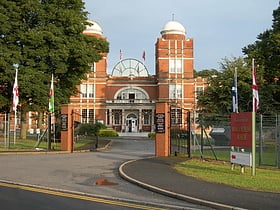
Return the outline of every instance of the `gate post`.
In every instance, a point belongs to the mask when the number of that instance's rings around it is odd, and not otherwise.
[[[61,108],[61,150],[66,151],[73,152],[73,145],[74,135],[73,137],[74,132],[73,113],[73,108],[72,106],[67,104],[68,105],[62,105]]]
[[[156,134],[155,156],[158,157],[165,157],[170,155],[170,129],[169,125],[170,125],[169,111],[169,107],[167,102],[157,102],[156,105],[156,114],[155,118]]]

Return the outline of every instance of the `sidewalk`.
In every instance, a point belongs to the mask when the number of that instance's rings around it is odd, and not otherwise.
[[[148,159],[143,159],[130,161],[125,163],[120,166],[119,170],[121,177],[127,180],[150,190],[158,192],[169,196],[205,206],[208,206],[217,209],[264,209],[268,210],[280,209],[280,193],[272,193],[253,191],[236,188],[221,184],[207,182],[183,175],[177,172],[171,167],[176,163],[187,160],[180,158],[150,158]]]

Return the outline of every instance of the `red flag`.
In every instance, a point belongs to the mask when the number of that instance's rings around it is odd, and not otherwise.
[[[17,110],[17,106],[19,102],[19,98],[18,87],[17,77],[18,73],[18,69],[16,67],[15,83],[14,81],[13,90],[13,111],[16,111]]]
[[[145,62],[145,51],[143,51],[142,57]]]
[[[258,90],[258,86],[256,80],[256,69],[254,65],[254,58],[252,61],[252,70],[253,82],[252,86],[253,96],[253,112],[256,112],[258,110],[259,106],[259,101]]]

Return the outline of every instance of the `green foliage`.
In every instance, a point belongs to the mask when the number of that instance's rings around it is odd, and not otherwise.
[[[89,136],[95,136],[99,135],[99,131],[102,129],[106,128],[106,126],[105,126],[101,123],[95,123],[97,124],[89,123],[82,123],[84,124],[80,124],[76,130],[76,134],[80,135]]]
[[[218,73],[220,72],[215,69],[210,69],[212,70],[204,69],[206,70],[197,71],[199,72],[195,71],[194,73],[195,77],[211,78],[212,77],[218,74],[220,74]]]
[[[252,79],[250,66],[248,65],[242,57],[233,57],[232,59],[224,58],[220,64],[222,70],[218,71],[209,71],[216,74],[208,76],[209,85],[203,92],[198,95],[198,102],[197,106],[200,112],[207,113],[212,113],[219,114],[223,115],[231,112],[232,108],[232,98],[231,91],[232,87],[235,68],[237,68],[238,76],[238,90],[239,110],[240,112],[245,111],[251,111],[252,103],[252,93],[251,89]]]
[[[149,133],[148,136],[150,138],[155,139],[156,134],[154,133]]]
[[[252,59],[255,58],[255,65],[257,72],[257,83],[259,87],[259,100],[260,98],[259,112],[263,114],[280,113],[280,107],[280,59],[280,6],[275,10],[273,12],[273,21],[272,28],[264,31],[257,36],[257,41],[243,48],[243,52],[246,56],[246,58],[237,58],[229,59],[225,58],[221,63],[221,71],[209,70],[204,70],[200,72],[196,72],[196,76],[207,77],[210,85],[204,92],[204,93],[198,96],[198,107],[202,113],[203,112],[222,114],[231,112],[231,106],[232,102],[231,95],[231,90],[234,71],[236,66],[238,73],[238,98],[239,112],[252,111],[252,92],[251,88],[252,82]]]
[[[280,46],[280,6],[275,10],[273,12],[273,21],[272,28],[265,31],[257,36],[257,40],[254,43],[247,46],[242,49],[247,58],[249,63],[253,57],[256,61],[257,71],[257,76],[259,87],[260,103],[260,111],[263,113],[279,113],[280,109],[280,96],[279,98],[280,90],[279,86],[280,84]]]
[[[100,129],[99,134],[100,137],[118,137],[118,133],[113,129]]]
[[[15,1],[9,0],[1,0],[0,5],[0,82],[1,91],[0,104],[0,110],[10,106],[15,72],[12,66],[16,63],[19,64],[18,82],[21,108],[23,112],[31,110],[36,111],[46,111],[48,104],[48,97],[52,72],[54,75],[55,103],[56,107],[62,104],[68,103],[70,96],[78,92],[76,87],[80,84],[81,79],[85,79],[84,75],[90,70],[89,64],[99,61],[102,57],[101,53],[108,52],[108,44],[105,40],[86,36],[82,34],[87,24],[87,12],[84,11],[84,2],[81,0],[59,0],[45,1],[32,0],[28,1],[22,0]]]

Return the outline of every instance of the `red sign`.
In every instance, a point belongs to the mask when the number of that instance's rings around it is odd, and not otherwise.
[[[235,146],[245,148],[252,148],[252,112],[244,112],[242,113],[231,113],[231,146]]]

